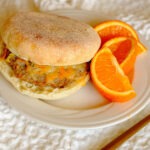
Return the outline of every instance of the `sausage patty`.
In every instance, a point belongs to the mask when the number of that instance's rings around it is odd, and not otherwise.
[[[48,66],[38,65],[33,63],[29,61],[24,60],[18,57],[12,53],[7,49],[4,46],[3,50],[4,51],[0,53],[1,58],[4,59],[11,68],[13,72],[16,77],[21,79],[22,80],[38,86],[40,87],[49,86],[53,88],[63,88],[72,84],[72,83],[81,81],[88,73],[88,64],[86,63],[81,64],[77,65],[65,66]]]

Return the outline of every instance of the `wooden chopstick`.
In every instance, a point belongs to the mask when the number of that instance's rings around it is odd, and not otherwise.
[[[126,131],[118,137],[111,142],[101,149],[102,150],[116,150],[118,148],[132,136],[137,132],[144,127],[149,123],[150,123],[150,115],[149,115],[135,125]]]

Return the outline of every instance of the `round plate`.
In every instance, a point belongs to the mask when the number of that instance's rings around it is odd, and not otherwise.
[[[110,103],[99,94],[94,88],[90,82],[84,87],[80,90],[72,95],[66,98],[60,100],[48,102],[32,98],[21,94],[8,82],[1,76],[0,81],[0,91],[1,95],[10,105],[14,107],[21,112],[36,120],[41,121],[48,124],[52,126],[64,128],[91,128],[104,127],[116,124],[126,120],[133,116],[145,107],[150,101],[149,97],[150,95],[150,59],[149,61],[150,56],[149,51],[137,57],[135,68],[135,75],[133,83],[133,86],[137,94],[137,96],[132,100],[128,102],[124,103]],[[89,11],[73,10],[59,10],[57,11],[53,11],[53,13],[77,19],[90,24],[91,25],[95,25],[100,22],[110,18],[104,18],[94,13]],[[146,41],[142,38],[143,43],[147,46]]]

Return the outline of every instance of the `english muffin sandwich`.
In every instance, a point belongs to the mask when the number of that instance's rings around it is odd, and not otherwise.
[[[23,12],[14,15],[5,22],[1,31],[0,52],[0,70],[7,80],[12,83],[15,88],[22,93],[32,97],[44,99],[49,100],[58,99],[69,95],[79,89],[84,85],[85,85],[89,78],[89,72],[88,63],[98,50],[100,46],[100,39],[98,35],[94,29],[90,26],[84,23],[65,17],[59,16],[52,14],[41,13],[33,12]]]

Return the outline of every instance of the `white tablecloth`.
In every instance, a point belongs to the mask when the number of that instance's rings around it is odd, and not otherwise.
[[[37,122],[30,120],[12,108],[0,97],[0,150],[26,150],[30,149],[35,150],[95,150],[99,149],[106,144],[126,130],[150,113],[150,104],[142,111],[134,117],[120,124],[110,127],[103,129],[81,130],[59,129],[55,129],[49,126],[43,125]],[[148,40],[150,40],[150,0],[91,0],[34,0],[33,2],[29,0],[0,0],[0,14],[1,24],[4,19],[6,15],[10,15],[13,11],[24,10],[28,9],[31,10],[36,8],[41,11],[45,11],[57,9],[68,8],[74,8],[79,9],[92,10],[107,16],[108,15],[127,22],[131,24],[137,30]],[[150,150],[150,124],[149,124],[135,135],[123,144],[118,150]]]

